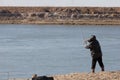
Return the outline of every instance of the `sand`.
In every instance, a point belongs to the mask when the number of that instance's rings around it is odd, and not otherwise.
[[[54,78],[54,80],[120,80],[120,71],[116,71],[106,72],[107,71],[103,72],[91,73],[72,73],[64,75],[57,75],[53,76]]]
[[[37,21],[30,21],[26,19],[24,20],[4,20],[0,21],[0,24],[33,24],[46,25],[120,25],[120,20],[75,20],[71,21],[69,20],[65,21],[67,20],[55,21],[43,21],[45,20],[41,21],[37,20],[39,21],[35,20]]]
[[[118,71],[108,71],[93,73],[76,73],[65,74],[63,75],[64,74],[59,75],[61,74],[57,75],[50,76],[48,77],[53,77],[53,80],[120,80],[120,70]],[[30,78],[23,78],[25,79],[21,78],[15,78],[11,79],[8,80],[33,80]]]

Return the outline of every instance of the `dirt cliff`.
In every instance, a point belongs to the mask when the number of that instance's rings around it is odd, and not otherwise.
[[[118,7],[0,7],[0,23],[8,23],[17,24],[15,23],[22,24],[72,24],[70,23],[75,24],[118,24],[120,21],[120,8]]]

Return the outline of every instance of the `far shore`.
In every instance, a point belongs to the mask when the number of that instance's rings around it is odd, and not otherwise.
[[[0,9],[0,24],[42,24],[47,25],[51,24],[60,25],[120,25],[120,7],[9,7],[1,6]]]
[[[54,21],[35,21],[21,20],[6,20],[4,21],[0,21],[0,24],[33,24],[46,25],[52,25],[50,24],[55,25],[120,25],[120,20],[71,20],[73,21],[68,20],[67,22],[67,20],[57,21],[52,20]]]

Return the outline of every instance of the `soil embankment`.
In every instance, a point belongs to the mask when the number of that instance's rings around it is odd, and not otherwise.
[[[120,24],[120,8],[118,7],[0,7],[0,23],[3,24],[73,24],[80,25],[78,24],[84,25],[88,24],[104,25],[108,24],[109,25]]]

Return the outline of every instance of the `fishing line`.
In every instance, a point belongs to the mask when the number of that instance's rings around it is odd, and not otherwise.
[[[81,31],[82,43],[82,44],[84,48],[87,44],[87,42],[84,34],[86,34],[84,32],[86,31],[83,32],[84,29],[81,27]],[[85,25],[85,27],[86,27],[86,26]]]

